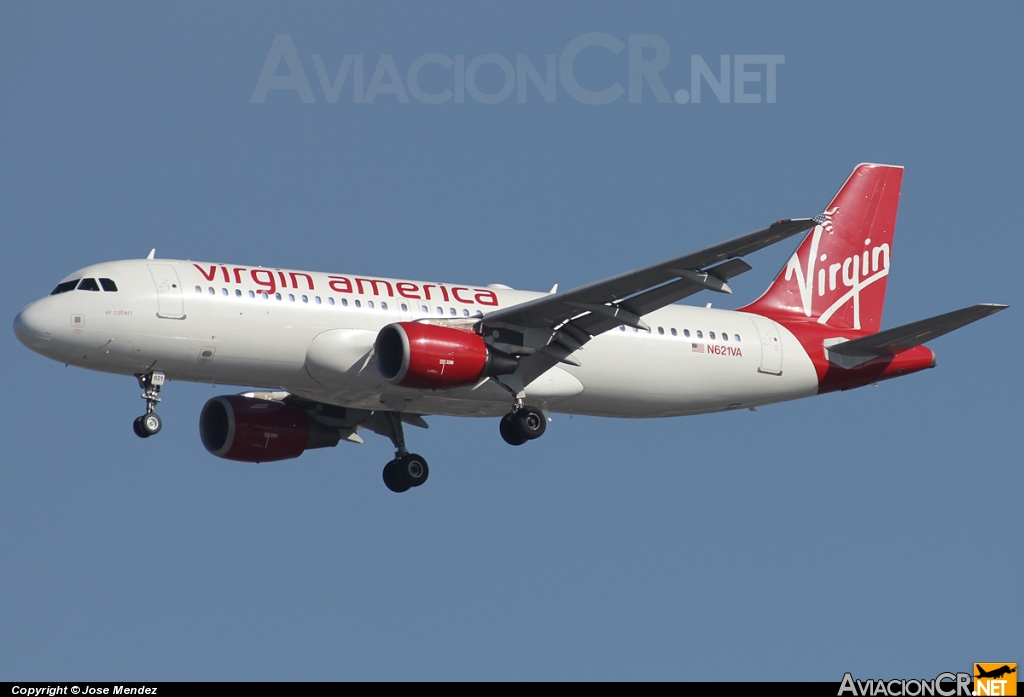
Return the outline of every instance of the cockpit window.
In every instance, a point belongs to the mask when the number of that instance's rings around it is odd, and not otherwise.
[[[100,278],[99,280],[103,290],[109,292],[115,292],[118,290],[116,284],[112,279],[106,278]]]
[[[55,295],[65,293],[75,289],[80,279],[74,279],[74,280],[62,282],[56,286],[50,295]]]
[[[79,284],[77,289],[79,290],[94,291],[98,292],[100,289],[95,279],[91,278],[84,278]]]

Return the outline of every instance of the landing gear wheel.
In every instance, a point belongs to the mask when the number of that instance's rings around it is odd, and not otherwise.
[[[515,426],[519,433],[527,440],[533,440],[542,436],[546,429],[546,420],[545,416],[541,410],[531,407],[524,407],[513,414],[512,419]]]
[[[408,485],[408,487],[417,487],[422,485],[427,479],[429,475],[429,468],[425,460],[422,456],[415,454],[408,454],[396,460],[395,469],[397,480],[403,485]]]
[[[141,438],[148,438],[150,434],[143,429],[142,424],[143,417],[142,416],[135,418],[133,425],[133,429],[136,435]]]
[[[137,433],[145,433],[145,438],[159,433],[162,427],[162,419],[155,413],[149,413],[140,417],[136,420],[137,428]]]
[[[501,418],[499,425],[499,430],[502,437],[508,445],[517,446],[524,444],[527,439],[519,430],[514,423],[512,414],[507,414]]]
[[[382,473],[383,480],[388,489],[397,493],[405,492],[411,488],[421,486],[428,479],[429,469],[425,459],[420,455],[409,453],[406,449],[401,415],[397,412],[385,412],[388,418],[384,425],[390,425],[390,429],[385,432],[391,439],[396,449],[396,458],[385,466]]]
[[[388,489],[396,493],[403,493],[411,488],[421,486],[427,479],[429,475],[429,468],[425,460],[422,456],[414,454],[407,454],[388,463],[384,468],[382,474],[384,482]]]
[[[411,486],[398,481],[397,467],[396,467],[398,460],[391,460],[383,469],[382,475],[384,483],[389,490],[396,493],[402,493],[408,490]]]
[[[142,397],[146,402],[147,408],[146,414],[135,419],[133,426],[135,433],[141,438],[147,438],[158,433],[162,427],[162,419],[154,412],[161,400],[159,394],[166,380],[165,373],[158,371],[153,372],[136,375],[140,387],[144,390]]]

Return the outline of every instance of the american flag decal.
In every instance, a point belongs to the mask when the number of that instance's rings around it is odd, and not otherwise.
[[[813,217],[812,219],[816,224],[821,225],[824,231],[829,234],[832,234],[834,230],[832,220],[833,215],[840,209],[836,207]]]
[[[705,345],[702,343],[691,343],[692,352],[697,353],[705,353]]]

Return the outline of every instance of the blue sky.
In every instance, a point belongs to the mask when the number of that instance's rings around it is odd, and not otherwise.
[[[1014,308],[934,342],[938,369],[859,390],[746,412],[644,422],[556,416],[543,439],[517,449],[499,439],[496,420],[430,418],[431,430],[409,432],[411,447],[431,461],[431,482],[412,494],[394,496],[381,485],[380,469],[392,452],[386,439],[313,451],[292,462],[254,466],[217,460],[201,447],[197,416],[208,398],[235,388],[173,383],[164,391],[160,437],[142,442],[130,431],[142,406],[134,380],[64,367],[26,350],[9,330],[0,340],[6,397],[0,406],[0,679],[838,679],[931,676],[975,661],[1021,661],[1020,4],[5,5],[0,9],[0,201],[6,263],[2,315],[9,319],[71,271],[103,260],[159,256],[548,290],[555,281],[565,289],[759,228],[775,219],[818,214],[857,162],[906,165],[884,327],[981,302],[1003,302]],[[529,82],[524,102],[481,103],[506,83],[500,59],[487,58],[462,101],[400,103],[398,94],[379,92],[371,103],[356,103],[352,72],[335,102],[327,100],[313,55],[333,80],[346,55],[363,56],[364,92],[377,66],[392,61],[403,87],[420,56],[497,56],[515,68],[521,54],[545,77],[547,55],[560,60],[572,41],[598,33],[622,52],[592,44],[578,52],[571,77],[592,93],[619,84],[625,95],[604,105],[583,104],[559,76],[552,103]],[[654,37],[668,51],[660,73],[667,94],[691,89],[691,55],[720,75],[720,56],[777,56],[775,103],[769,103],[764,65],[744,87],[759,103],[724,102],[704,83],[701,103],[659,103],[649,84],[630,102],[629,35]],[[289,35],[314,102],[303,103],[298,90],[272,89],[262,101],[251,101],[276,35]],[[735,308],[763,291],[796,243],[747,257],[754,266],[722,306]],[[429,94],[455,88],[455,69],[428,62],[416,83]]]

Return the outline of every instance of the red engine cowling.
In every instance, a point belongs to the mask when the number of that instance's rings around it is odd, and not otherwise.
[[[425,389],[445,389],[474,384],[484,375],[498,375],[514,372],[517,363],[513,357],[490,349],[480,336],[470,331],[423,323],[401,322],[384,326],[374,344],[377,369],[388,382],[406,387]]]
[[[299,457],[310,444],[311,422],[306,413],[297,407],[282,402],[251,398],[237,395],[212,397],[205,405],[200,415],[200,433],[203,444],[211,454],[227,459],[246,462],[268,462]]]

